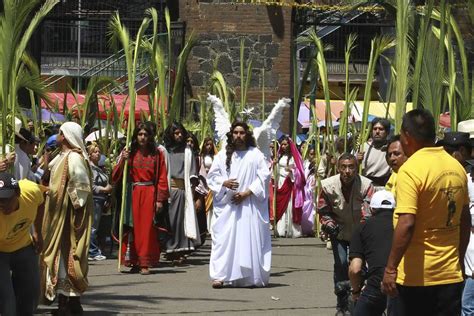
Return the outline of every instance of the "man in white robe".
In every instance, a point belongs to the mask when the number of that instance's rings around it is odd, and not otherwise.
[[[209,188],[213,191],[214,218],[210,264],[210,276],[213,281],[212,286],[219,289],[225,285],[237,287],[263,287],[268,285],[270,273],[271,259],[271,242],[268,206],[268,183],[270,176],[270,172],[263,154],[256,147],[255,140],[246,123],[236,122],[232,126],[228,136],[226,149],[219,152],[213,162],[207,177]]]

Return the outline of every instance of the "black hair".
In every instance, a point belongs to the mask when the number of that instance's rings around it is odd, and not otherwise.
[[[164,132],[163,139],[164,144],[167,149],[173,149],[186,146],[186,141],[188,137],[189,137],[188,132],[181,123],[174,121],[173,123],[168,126]],[[183,136],[183,140],[181,143],[177,143],[174,138],[174,133],[177,129],[181,129]]]
[[[392,143],[399,142],[400,142],[400,136],[401,135],[397,134],[389,138],[389,141],[388,139],[386,149],[388,152],[388,148]]]
[[[28,143],[30,144],[35,143],[35,138],[31,132],[25,128],[22,127],[19,132],[19,133],[24,139],[16,135],[15,136],[15,143],[18,144],[24,143]]]
[[[279,157],[277,158],[280,159],[285,155],[288,157],[287,164],[288,166],[289,164],[291,156],[292,157],[291,153],[290,144],[291,139],[289,135],[282,135],[278,140],[278,144],[279,142],[280,146],[283,141],[287,141],[288,143],[287,151],[285,152],[281,152]]]
[[[157,128],[157,124],[155,122],[149,121],[145,121],[144,124],[148,126],[148,127],[152,132],[152,136],[153,138],[156,137]]]
[[[409,135],[417,141],[423,143],[434,143],[436,136],[436,130],[434,118],[432,114],[428,111],[424,109],[414,109],[404,114],[402,121],[401,130]]]
[[[372,123],[372,129],[377,124],[379,124],[383,126],[388,136],[389,132],[390,134],[390,129],[391,125],[389,120],[382,118],[376,117],[372,120],[371,125]]]
[[[227,138],[226,153],[227,158],[226,160],[227,172],[229,172],[231,163],[232,156],[235,150],[235,147],[233,137],[233,132],[236,127],[242,127],[246,132],[245,142],[247,147],[257,147],[255,139],[252,132],[249,127],[245,122],[236,121],[232,125],[229,132],[226,134]]]
[[[194,144],[194,147],[192,148],[190,148],[195,155],[198,156],[199,154],[199,142],[197,138],[192,132],[188,132],[188,135],[186,139],[186,143],[189,138],[191,138]]]
[[[341,161],[346,160],[354,160],[356,163],[357,166],[358,162],[357,157],[353,154],[345,152],[346,153],[340,154],[342,155],[338,158],[338,162],[337,164],[339,165]]]
[[[145,130],[147,133],[149,137],[148,136],[148,141],[146,145],[147,150],[152,154],[154,155],[156,152],[156,147],[153,135],[153,132],[147,124],[143,122],[140,122],[135,128],[132,137],[131,148],[131,152],[132,154],[136,152],[139,148],[138,141],[137,142],[138,134],[141,130]]]

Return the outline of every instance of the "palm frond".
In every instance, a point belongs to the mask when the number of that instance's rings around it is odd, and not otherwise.
[[[171,121],[179,118],[181,114],[181,105],[180,103],[182,98],[184,78],[186,70],[186,63],[192,49],[195,45],[197,41],[197,39],[193,32],[191,33],[184,46],[178,58],[177,70],[176,75],[173,91],[170,110],[168,119],[171,123]]]
[[[368,136],[368,121],[369,107],[371,99],[372,84],[374,80],[376,66],[379,58],[384,51],[394,46],[395,42],[391,37],[385,36],[378,36],[371,41],[371,49],[368,68],[366,81],[364,93],[364,100],[362,118],[361,130],[359,139],[358,143],[360,147],[366,140]]]
[[[395,100],[396,104],[395,117],[395,133],[399,133],[401,126],[402,117],[406,110],[407,97],[409,88],[410,64],[410,51],[409,34],[413,21],[413,7],[410,0],[397,0],[396,32],[396,38],[397,44],[395,50],[395,65],[398,78],[395,83]]]

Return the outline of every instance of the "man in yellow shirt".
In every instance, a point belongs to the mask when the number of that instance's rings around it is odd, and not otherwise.
[[[391,251],[385,270],[382,287],[385,293],[393,297],[398,295],[397,315],[431,315],[461,315],[461,298],[463,286],[462,265],[469,238],[470,217],[468,207],[467,178],[463,167],[441,147],[435,147],[435,125],[433,116],[427,111],[417,109],[404,114],[401,131],[401,142],[405,153],[409,158],[400,169],[397,176],[396,197],[397,206],[395,212],[398,218],[394,223],[395,227]]]
[[[38,254],[42,248],[41,228],[42,216],[44,208],[44,197],[39,185],[28,180],[17,181],[10,173],[0,172],[0,315],[33,315],[39,296],[39,279]],[[35,232],[33,236],[30,235],[30,227],[35,224]]]

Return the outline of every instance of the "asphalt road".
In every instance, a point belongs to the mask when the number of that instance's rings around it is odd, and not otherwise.
[[[207,315],[211,314],[228,315],[334,315],[336,299],[333,293],[332,276],[332,254],[317,238],[300,238],[298,239],[273,239],[272,266],[270,284],[267,288],[242,289],[234,288],[212,289],[208,271],[208,264],[210,252],[210,240],[199,250],[190,256],[184,265],[175,267],[164,261],[159,268],[152,269],[152,274],[147,276],[117,272],[117,259],[108,259],[104,261],[91,263],[89,275],[90,287],[82,298],[85,315],[125,315],[136,314],[159,315],[196,314]],[[46,314],[51,312],[52,307],[40,306],[39,313]]]

